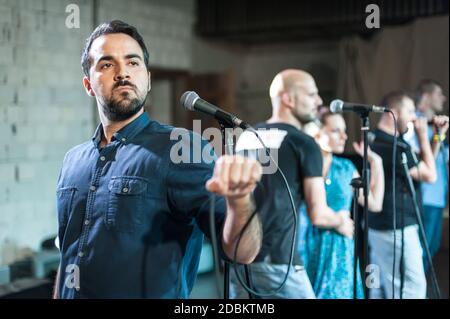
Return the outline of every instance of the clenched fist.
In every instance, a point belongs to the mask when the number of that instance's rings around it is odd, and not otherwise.
[[[262,171],[262,167],[258,161],[237,155],[223,155],[216,162],[213,175],[206,183],[206,189],[219,195],[232,199],[243,197],[250,194],[254,189],[257,182],[261,179]]]
[[[441,134],[445,135],[449,127],[449,118],[450,117],[441,115],[439,116],[434,116],[432,120],[433,124],[434,133],[437,134]]]

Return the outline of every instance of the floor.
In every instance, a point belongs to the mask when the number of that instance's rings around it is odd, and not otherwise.
[[[214,271],[198,275],[196,283],[191,294],[191,299],[218,299],[223,297],[222,292],[218,293]],[[435,255],[434,262],[438,281],[440,286],[441,294],[441,298],[448,299],[449,297],[449,250],[444,250]],[[54,283],[50,282],[49,283],[41,285],[33,289],[29,289],[23,292],[9,295],[8,298],[50,298]],[[220,290],[222,291],[223,283],[223,279],[222,275],[219,279]],[[429,295],[432,296],[431,291],[431,285],[429,285]],[[430,278],[427,282],[431,283]]]
[[[436,273],[437,278],[441,294],[441,298],[445,299],[449,299],[449,251],[440,251],[434,258],[434,262]],[[428,275],[427,282],[429,283],[428,287],[430,297],[432,295],[431,284],[431,279]]]
[[[217,288],[214,272],[208,272],[198,276],[196,283],[191,294],[191,299],[217,299],[219,295]],[[448,299],[449,297],[449,250],[445,250],[439,252],[434,259],[434,264],[436,269],[436,273],[441,292],[441,298]],[[431,280],[428,278],[429,295],[432,296],[431,291]],[[220,279],[221,283],[221,292],[222,290],[223,282],[223,278],[221,275]]]

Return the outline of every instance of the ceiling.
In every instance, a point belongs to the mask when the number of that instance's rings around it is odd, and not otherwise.
[[[370,36],[380,29],[368,29],[365,24],[366,18],[373,12],[366,13],[366,7],[370,4],[376,4],[380,9],[380,26],[404,24],[418,17],[425,17],[448,14],[449,0],[313,0],[309,1],[267,0],[197,0],[197,18],[196,31],[201,37],[243,43],[255,43],[279,41],[308,41],[316,39],[336,39],[346,35],[357,34],[364,36]]]

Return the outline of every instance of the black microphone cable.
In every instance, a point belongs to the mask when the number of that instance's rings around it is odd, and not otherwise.
[[[395,299],[395,281],[396,259],[396,228],[397,224],[396,217],[397,212],[396,209],[396,163],[397,155],[396,157],[397,149],[397,120],[394,113],[390,109],[388,112],[392,115],[394,122],[394,136],[392,162],[392,178],[393,200],[393,235],[394,239],[393,250],[393,254],[392,277],[392,299]]]
[[[270,297],[281,291],[284,287],[287,281],[293,262],[295,250],[295,242],[297,235],[297,222],[298,218],[297,211],[295,204],[289,185],[283,172],[271,155],[268,148],[266,146],[255,129],[249,126],[248,130],[255,134],[262,145],[266,154],[268,155],[269,159],[273,162],[282,178],[290,200],[294,221],[294,226],[288,268],[282,282],[279,287],[269,292],[263,293],[257,291],[247,286],[241,278],[238,270],[237,255],[238,250],[241,239],[246,230],[257,213],[258,209],[255,209],[239,234],[234,252],[233,260],[233,266],[236,277],[245,290],[255,296],[264,297]],[[211,193],[210,212],[210,222],[212,242],[215,257],[218,261],[217,253],[218,249],[214,219],[215,211],[215,195]],[[221,278],[218,271],[216,268],[216,278]],[[218,283],[221,280],[217,279]]]
[[[286,273],[279,287],[269,292],[263,293],[257,291],[246,285],[240,276],[237,267],[237,254],[240,241],[245,231],[248,227],[250,223],[252,218],[256,215],[257,211],[254,212],[251,217],[244,226],[239,235],[236,245],[236,247],[233,258],[233,264],[236,276],[239,282],[246,291],[256,296],[263,297],[269,297],[274,295],[281,291],[284,287],[287,281],[293,262],[295,250],[295,243],[297,235],[297,231],[298,217],[297,210],[289,185],[283,172],[271,155],[269,150],[264,143],[257,132],[254,128],[250,127],[248,130],[254,133],[262,145],[264,150],[276,167],[283,180],[285,186],[289,197],[293,214],[294,222],[294,226],[292,240],[291,249],[288,266]]]
[[[218,254],[218,248],[216,231],[215,218],[215,194],[211,192],[210,197],[210,201],[209,214],[210,212],[209,220],[211,236],[211,241],[213,249],[213,254],[215,274],[216,285],[218,296],[222,295],[222,292],[220,288],[220,281],[221,283],[220,276],[220,272],[219,268],[220,264],[220,260]]]
[[[392,219],[393,225],[393,239],[394,237],[393,246],[393,252],[392,275],[392,299],[395,299],[395,281],[396,259],[396,230],[397,224],[396,215],[397,211],[396,206],[396,173],[397,151],[397,120],[395,114],[391,110],[387,110],[388,113],[390,113],[394,121],[394,139],[392,149],[392,164],[391,162],[392,168],[392,195],[393,193],[392,201],[393,215]],[[365,226],[368,227],[368,225]]]

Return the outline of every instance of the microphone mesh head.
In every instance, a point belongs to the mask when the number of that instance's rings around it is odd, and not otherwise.
[[[339,99],[334,99],[330,104],[330,111],[333,113],[341,113],[343,109],[344,102],[343,101]]]
[[[187,91],[181,96],[180,101],[181,105],[182,105],[187,109],[192,111],[193,109],[194,111],[194,104],[195,102],[199,97],[197,93],[193,91]]]

